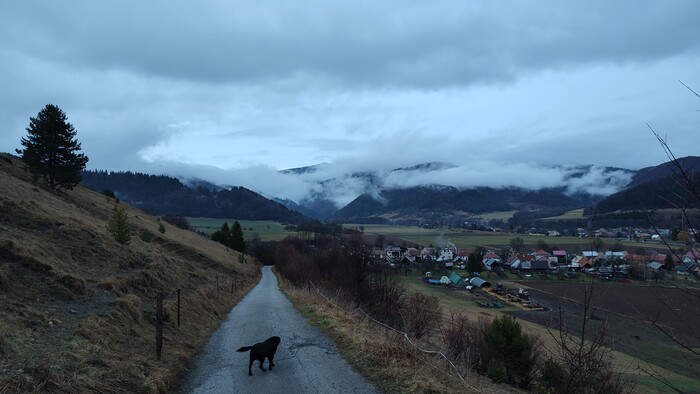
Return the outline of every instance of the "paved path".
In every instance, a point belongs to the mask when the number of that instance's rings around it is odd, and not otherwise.
[[[376,389],[346,363],[339,354],[335,344],[317,329],[309,325],[279,290],[277,279],[271,271],[271,267],[267,266],[263,268],[261,281],[229,314],[227,319],[211,338],[201,353],[195,360],[192,368],[183,385],[181,392],[187,393],[377,393]],[[253,376],[248,376],[247,370],[249,353],[237,353],[235,349],[263,341],[273,335],[280,336],[281,342],[274,360],[275,366],[273,371],[262,372],[255,361],[252,370]]]

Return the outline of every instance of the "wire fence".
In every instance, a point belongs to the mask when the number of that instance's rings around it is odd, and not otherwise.
[[[154,300],[155,318],[155,341],[156,359],[160,362],[163,345],[163,330],[165,318],[164,305],[163,305],[166,300],[170,300],[176,304],[176,319],[177,327],[181,327],[181,299],[182,287],[180,282],[165,295],[162,291],[156,292]],[[239,280],[235,275],[231,279],[231,294],[234,294],[239,287]],[[216,292],[216,299],[220,298],[221,294],[221,289],[219,277],[217,275],[215,280]],[[176,299],[172,298],[175,293]]]
[[[424,349],[414,342],[406,332],[401,331],[382,322],[377,320],[361,308],[359,307],[352,310],[347,310],[334,302],[327,296],[311,281],[309,281],[315,291],[329,303],[335,307],[347,313],[354,313],[358,312],[365,316],[370,321],[400,335],[412,346],[417,350],[425,354],[438,355],[446,361],[454,371],[458,379],[467,387],[475,392],[483,393],[484,392],[468,383],[451,360],[441,351],[437,350]],[[431,363],[429,363],[433,368],[443,371],[440,367]]]

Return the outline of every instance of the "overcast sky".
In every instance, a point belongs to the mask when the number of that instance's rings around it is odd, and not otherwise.
[[[677,81],[700,91],[700,1],[685,1],[387,1],[117,1],[2,1],[0,11],[0,151],[14,152],[32,116],[50,102],[62,108],[76,129],[90,169],[129,170],[205,178],[220,183],[242,185],[270,194],[299,199],[305,192],[296,181],[274,174],[276,170],[327,162],[338,171],[397,168],[432,161],[450,162],[468,171],[450,170],[465,185],[490,182],[519,184],[542,169],[540,180],[552,178],[546,166],[592,164],[637,169],[662,163],[666,157],[645,122],[665,136],[677,157],[700,154],[700,100]]]

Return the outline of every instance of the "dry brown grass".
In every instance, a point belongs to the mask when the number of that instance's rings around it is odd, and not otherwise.
[[[72,191],[49,190],[33,182],[17,158],[0,155],[0,273],[0,360],[0,392],[169,392],[176,388],[191,359],[230,309],[257,280],[260,272],[258,264],[248,257],[245,263],[239,262],[238,254],[193,232],[182,230],[165,223],[165,234],[158,233],[159,223],[156,218],[123,203],[133,234],[149,231],[153,238],[134,236],[126,247],[116,242],[106,228],[115,203],[113,199],[80,187]],[[157,291],[165,293],[164,340],[162,362],[155,359],[154,298]],[[176,291],[181,288],[181,326],[177,326]]]
[[[352,366],[376,385],[384,393],[462,393],[471,392],[494,393],[519,392],[515,389],[504,385],[495,385],[487,379],[461,366],[457,369],[467,383],[462,382],[453,369],[439,356],[422,352],[408,342],[403,336],[370,321],[362,313],[352,312],[354,307],[343,303],[342,299],[333,299],[333,303],[329,302],[313,289],[304,289],[298,288],[279,278],[282,289],[309,321],[320,328],[335,341],[344,357]],[[430,335],[414,342],[424,348],[435,349],[439,338]]]

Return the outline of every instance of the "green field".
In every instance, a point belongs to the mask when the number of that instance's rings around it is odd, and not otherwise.
[[[510,312],[518,310],[518,308],[508,304],[504,304],[504,308],[498,309],[491,309],[478,306],[477,301],[486,299],[478,294],[478,292],[473,294],[463,289],[458,289],[451,287],[439,285],[428,285],[422,280],[420,276],[412,275],[397,275],[397,277],[406,287],[409,293],[420,292],[438,297],[441,305],[445,310],[458,310],[472,314],[481,314],[495,317],[504,312]]]
[[[231,226],[236,221],[240,222],[246,241],[257,237],[265,241],[274,240],[279,241],[288,235],[295,234],[295,232],[285,231],[283,226],[280,223],[272,221],[257,221],[230,219],[202,218],[198,218],[188,217],[187,219],[190,224],[196,231],[200,231],[209,236],[217,230],[226,222]]]
[[[582,208],[578,209],[577,209],[566,212],[565,214],[553,217],[543,218],[538,220],[568,220],[583,219],[584,217],[583,215],[584,209]]]
[[[482,219],[487,220],[500,220],[507,221],[507,220],[512,218],[517,211],[497,211],[499,212],[495,212],[483,213],[479,215]]]
[[[499,249],[510,244],[510,240],[517,237],[521,237],[527,246],[536,245],[540,239],[551,246],[566,246],[577,245],[582,249],[587,249],[592,245],[588,238],[570,237],[549,237],[542,235],[533,235],[506,233],[496,233],[481,231],[434,229],[429,229],[411,226],[373,225],[363,225],[365,235],[383,235],[387,237],[397,237],[408,242],[417,244],[421,246],[429,246],[440,247],[449,240],[459,248],[473,249],[479,246],[489,249]],[[358,228],[358,225],[343,225],[347,228]]]
[[[512,238],[521,237],[528,248],[533,247],[541,240],[551,247],[560,247],[565,249],[578,248],[583,251],[593,248],[590,239],[575,237],[550,237],[542,235],[533,235],[506,233],[497,233],[482,231],[475,231],[460,229],[430,229],[413,226],[405,226],[370,224],[361,225],[353,224],[345,224],[343,228],[352,229],[363,229],[364,235],[384,235],[388,239],[395,238],[410,244],[417,244],[422,247],[441,247],[449,241],[459,248],[474,249],[478,246],[490,249],[497,250],[509,245]],[[289,235],[295,235],[295,232],[286,231],[280,223],[272,221],[260,221],[238,220],[242,227],[245,239],[251,239],[257,237],[265,241],[274,240],[278,241]],[[192,227],[208,236],[218,229],[227,221],[230,227],[236,219],[195,218],[189,216],[188,221]],[[656,245],[645,243],[623,242],[623,246],[647,248]],[[605,239],[604,248],[609,247],[618,241]]]

